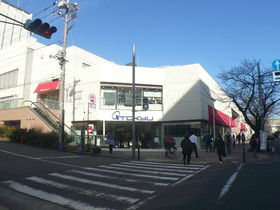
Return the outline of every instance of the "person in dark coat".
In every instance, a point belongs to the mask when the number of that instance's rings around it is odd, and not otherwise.
[[[205,143],[205,151],[208,152],[208,147],[209,149],[209,151],[212,152],[212,148],[211,144],[212,140],[212,135],[210,133],[206,133],[203,139]]]
[[[221,133],[218,133],[218,134],[215,140],[215,145],[216,147],[219,160],[220,164],[221,163],[223,162],[222,157],[224,151],[225,145],[225,144],[222,137]]]
[[[183,157],[183,162],[185,166],[186,162],[186,156],[187,158],[187,164],[190,164],[191,155],[192,151],[192,144],[190,140],[189,141],[189,137],[187,134],[183,140],[182,139],[181,145]]]

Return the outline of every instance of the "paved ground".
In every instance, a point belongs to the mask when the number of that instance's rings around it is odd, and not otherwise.
[[[163,149],[140,149],[140,160],[143,161],[166,162],[169,162],[182,164],[182,159],[181,150],[179,149],[175,158],[169,158],[165,157],[165,153]],[[258,154],[258,158],[253,158],[253,153],[247,152],[249,145],[242,146],[237,145],[233,150],[231,154],[223,158],[225,162],[229,162],[236,163],[243,162],[243,147],[245,151],[245,158],[246,162],[252,162],[265,160],[270,158],[271,156],[270,154],[260,153]],[[132,148],[116,148],[113,150],[113,154],[110,154],[107,148],[102,148],[101,154],[93,155],[93,158],[88,159],[94,159],[94,156],[98,156],[102,158],[95,158],[105,163],[113,163],[119,160],[130,161],[132,158]],[[74,156],[70,153],[60,153],[56,151],[52,150],[44,149],[35,149],[35,147],[31,146],[15,144],[11,148],[10,146],[11,152],[17,152],[17,149],[21,149],[22,146],[26,147],[25,153],[20,154],[23,155],[32,155],[36,158],[39,152],[41,157],[47,156],[67,155]],[[199,158],[192,157],[191,164],[218,164],[218,155],[214,152],[206,152],[202,149],[198,151]],[[4,151],[5,146],[12,145],[2,142],[5,144],[1,144],[1,147]],[[5,207],[0,205],[0,210],[5,209]],[[138,152],[136,148],[136,160],[138,156]],[[233,165],[231,164],[225,164],[228,165]]]
[[[237,145],[232,149],[232,153],[223,158],[224,161],[240,162],[244,162],[244,158],[243,147],[245,150],[245,162],[259,161],[270,158],[272,154],[268,153],[258,153],[256,159],[251,152],[247,152],[249,145],[245,143],[245,146],[241,145]],[[164,149],[140,149],[140,160],[148,161],[171,162],[178,163],[182,163],[182,159],[181,148],[178,149],[177,154],[175,158],[169,158],[165,157]],[[206,152],[201,148],[198,152],[199,158],[196,158],[194,154],[192,155],[191,164],[207,164],[218,163],[218,157],[216,152]],[[102,148],[101,154],[98,155],[100,156],[113,158],[132,159],[132,148],[114,148],[113,153],[114,154],[110,154],[107,148]],[[138,150],[136,148],[135,154],[137,160],[138,157]]]

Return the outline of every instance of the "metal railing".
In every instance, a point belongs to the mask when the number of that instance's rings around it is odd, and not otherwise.
[[[59,117],[57,116],[48,108],[42,103],[40,102],[35,102],[28,100],[27,100],[22,103],[25,104],[23,103],[28,103],[32,104],[29,106],[32,108],[36,107],[35,108],[39,110],[39,111],[40,112],[36,111],[40,116],[44,118],[45,117],[48,119],[44,121],[51,121],[52,126],[58,133],[59,125]],[[80,141],[81,137],[70,127],[65,124],[64,123],[64,127],[68,129],[67,130],[66,134],[71,136],[76,143],[76,144]],[[41,115],[42,113],[43,115],[43,116]],[[56,126],[53,126],[54,125]]]

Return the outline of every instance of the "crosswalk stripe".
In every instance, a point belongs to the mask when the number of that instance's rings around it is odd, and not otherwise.
[[[182,166],[164,165],[157,164],[151,163],[153,164],[147,163],[142,163],[132,162],[134,163],[128,162],[123,162],[122,164],[137,166],[154,167],[160,167],[162,171],[163,170],[165,169],[171,171],[177,170],[175,171],[180,171],[197,170],[201,168],[199,167]]]
[[[61,189],[68,191],[73,192],[84,195],[91,196],[108,200],[115,201],[126,202],[130,204],[132,204],[138,201],[139,201],[139,199],[127,197],[125,196],[120,196],[108,193],[104,193],[92,190],[89,190],[74,186],[63,184],[54,181],[32,176],[34,177],[29,177],[25,179],[38,183]]]
[[[121,164],[110,164],[116,166],[120,166],[130,168],[136,168],[149,170],[153,169],[151,170],[166,171],[177,172],[188,173],[192,173],[195,171],[185,169],[185,170],[176,169],[164,168],[156,168],[153,166],[145,165],[139,166],[137,166],[141,164],[135,164],[134,166],[134,163],[130,164],[131,163],[125,163],[125,162]]]
[[[71,172],[72,172],[85,175],[90,176],[96,177],[100,177],[109,179],[120,180],[128,182],[132,182],[136,183],[136,182],[140,183],[144,183],[160,186],[166,186],[169,184],[167,183],[155,182],[140,180],[131,179],[115,177],[116,176],[101,175],[101,174],[97,176],[96,176],[97,174],[96,173],[92,173],[81,171],[75,170],[71,170]]]
[[[158,171],[151,171],[150,169],[148,170],[140,170],[128,168],[122,168],[123,165],[120,164],[120,167],[110,166],[106,166],[102,165],[98,166],[98,167],[110,169],[114,169],[123,170],[137,172],[145,173],[156,174],[166,175],[175,176],[184,176],[187,174],[177,173],[166,172]],[[190,174],[192,172],[191,170]]]
[[[170,180],[177,181],[178,179],[179,178],[169,177],[158,176],[150,175],[140,174],[128,173],[117,171],[108,170],[104,169],[97,168],[96,168],[87,167],[83,169],[86,169],[95,171],[99,171],[111,173],[121,175],[125,175],[138,177],[142,177],[154,179]]]
[[[172,163],[158,162],[141,161],[131,161],[129,162],[138,163],[149,164],[167,166],[177,166],[183,168],[185,168],[194,167],[202,168],[206,165],[198,165],[194,164],[184,165],[176,163]]]
[[[1,182],[5,184],[9,187],[9,188],[22,193],[30,195],[37,198],[51,202],[57,204],[75,209],[82,210],[90,210],[94,209],[99,210],[107,210],[110,208],[92,206],[82,202],[73,200],[59,195],[36,189],[30,187],[26,185],[21,184],[17,182],[11,181],[4,181],[6,182]]]
[[[146,190],[129,187],[122,186],[113,184],[105,183],[106,182],[95,181],[87,179],[80,178],[63,174],[57,173],[51,173],[53,174],[49,174],[49,175],[61,178],[63,179],[75,181],[88,184],[94,185],[111,188],[114,189],[124,190],[126,191],[137,192],[145,194],[152,194],[156,191],[148,190]]]

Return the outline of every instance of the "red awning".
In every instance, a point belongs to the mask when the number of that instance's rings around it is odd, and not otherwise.
[[[242,123],[241,122],[240,129],[241,130],[247,130],[246,125]]]
[[[209,105],[208,107],[209,121],[209,122],[213,122],[213,116],[215,116],[215,123],[217,124],[224,125],[230,127],[236,127],[236,125],[233,119],[233,118],[226,114],[216,109]],[[214,110],[214,114],[213,112]]]
[[[54,81],[42,83],[38,84],[38,85],[35,91],[33,92],[35,93],[39,93],[48,91],[55,90],[57,89],[60,81],[58,80],[56,81]]]

